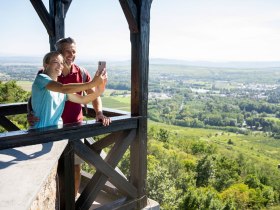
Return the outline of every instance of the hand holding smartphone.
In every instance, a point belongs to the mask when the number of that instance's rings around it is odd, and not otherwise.
[[[104,70],[102,69],[106,68],[106,61],[99,61],[98,64],[98,74],[99,74]]]

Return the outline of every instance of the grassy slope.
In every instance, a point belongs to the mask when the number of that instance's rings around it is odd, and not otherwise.
[[[31,90],[32,82],[30,81],[17,81],[17,85],[19,85],[23,90],[28,91],[30,92]]]
[[[236,156],[241,153],[253,162],[261,163],[270,167],[276,169],[280,161],[280,141],[266,136],[260,133],[255,133],[251,135],[247,135],[231,133],[218,130],[193,128],[190,128],[168,125],[151,121],[149,121],[148,126],[151,127],[159,127],[170,131],[170,139],[172,139],[170,143],[174,145],[176,149],[186,153],[185,149],[188,141],[203,141],[208,144],[212,144],[219,150],[217,150],[220,154],[231,157]],[[233,146],[228,144],[229,138],[233,142]]]

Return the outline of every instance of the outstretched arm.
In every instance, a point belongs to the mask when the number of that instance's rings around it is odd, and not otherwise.
[[[95,92],[92,93],[84,96],[82,96],[78,94],[67,94],[68,98],[68,100],[72,102],[81,104],[85,104],[89,103],[89,102],[94,100],[98,97],[99,97],[101,93]]]
[[[96,73],[92,81],[85,83],[76,83],[62,84],[58,82],[54,81],[49,82],[46,86],[47,89],[55,92],[66,93],[73,93],[87,90],[97,86],[103,83],[105,78],[106,80],[107,78],[105,73],[98,74],[100,73]]]
[[[103,93],[105,89],[107,82],[107,76],[105,73],[104,78],[103,83],[102,83],[95,88],[95,91],[91,91],[93,92],[87,95],[83,96],[76,94],[67,94],[69,100],[75,103],[86,104],[90,102],[91,101],[93,101]]]

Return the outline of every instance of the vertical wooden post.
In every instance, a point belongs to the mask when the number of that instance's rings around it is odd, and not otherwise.
[[[73,210],[75,209],[75,198],[74,177],[74,150],[73,143],[69,141],[69,142],[59,160],[58,168],[59,184],[59,193],[59,203],[60,209]]]
[[[65,22],[64,5],[62,1],[63,0],[49,0],[49,8],[51,19],[53,20],[54,32],[53,36],[49,36],[50,48],[51,51],[55,50],[55,44],[57,40],[64,37],[65,35]]]
[[[139,125],[136,138],[133,142],[131,146],[131,160],[130,164],[131,178],[131,182],[137,187],[138,191],[138,199],[146,196],[147,163],[147,116],[148,94],[148,84],[149,62],[149,44],[150,22],[150,9],[152,0],[139,0],[134,2],[136,3],[137,11],[137,20],[139,28],[139,32],[137,33],[130,32],[131,46],[131,112],[132,116],[142,116],[139,121]],[[147,199],[140,199],[140,203],[138,204],[138,208],[144,208],[147,204]]]

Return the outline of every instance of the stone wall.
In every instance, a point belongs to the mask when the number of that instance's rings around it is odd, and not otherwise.
[[[33,202],[30,208],[30,210],[57,210],[60,208],[58,207],[59,201],[57,194],[57,187],[58,183],[57,174],[57,163],[54,167],[46,180],[46,181],[41,188],[39,193],[38,193],[36,198]]]

